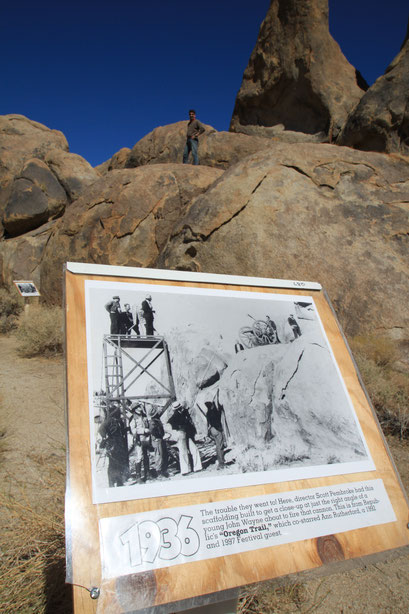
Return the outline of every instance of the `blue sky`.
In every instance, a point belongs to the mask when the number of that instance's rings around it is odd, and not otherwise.
[[[270,4],[269,0],[209,0],[195,3],[184,0],[119,0],[115,3],[104,0],[61,2],[22,0],[0,8],[0,37],[1,81],[0,114],[17,113],[62,131],[67,138],[72,152],[83,155],[93,166],[103,162],[122,147],[131,147],[142,137],[156,127],[185,119],[189,108],[196,107],[199,119],[219,130],[228,130],[235,99],[248,59],[256,41],[259,28]],[[368,83],[373,83],[399,51],[407,29],[409,8],[407,0],[389,0],[387,4],[358,0],[330,0],[330,31],[349,61],[361,72]]]

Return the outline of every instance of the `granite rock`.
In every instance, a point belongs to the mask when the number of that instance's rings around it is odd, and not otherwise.
[[[388,67],[383,76],[379,77],[364,95],[357,106],[350,115],[337,141],[340,145],[345,145],[368,151],[395,152],[409,155],[409,24],[408,31],[399,53]]]
[[[295,145],[279,144],[274,147],[257,153],[234,165],[212,186],[192,203],[173,231],[170,240],[157,261],[158,267],[287,279],[318,281],[327,289],[346,333],[353,335],[363,331],[389,335],[400,340],[409,339],[408,292],[409,258],[409,162],[398,157],[375,153],[366,153],[332,145],[299,144]]]
[[[199,155],[200,165],[225,169],[247,156],[270,145],[270,140],[259,136],[249,136],[242,134],[235,134],[227,132],[218,132],[208,125],[204,125],[206,130],[199,138]],[[186,140],[186,120],[165,126],[158,127],[135,144],[124,166],[135,167],[144,165],[174,162],[182,162],[183,152]]]
[[[350,65],[329,32],[328,21],[328,0],[272,0],[265,19],[261,26],[257,42],[243,76],[242,84],[237,96],[230,129],[235,132],[247,131],[249,125],[269,128],[258,133],[269,136],[271,127],[282,124],[286,130],[315,135],[314,140],[322,140],[325,134],[330,141],[338,135],[346,120],[349,113],[359,101],[367,85],[354,67]]]
[[[48,302],[60,302],[62,268],[65,261],[73,261],[145,267],[154,266],[159,254],[163,249],[176,223],[183,215],[188,204],[220,177],[222,171],[205,167],[170,165],[143,166],[137,169],[121,169],[112,171],[85,189],[81,196],[67,208],[62,218],[57,221],[44,252],[41,270],[41,291]]]

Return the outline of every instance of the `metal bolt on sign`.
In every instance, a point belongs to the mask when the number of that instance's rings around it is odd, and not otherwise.
[[[98,587],[94,587],[89,590],[91,599],[98,599],[100,595],[100,590]]]

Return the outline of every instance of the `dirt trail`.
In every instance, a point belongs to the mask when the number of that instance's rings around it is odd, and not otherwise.
[[[31,359],[21,358],[16,354],[16,338],[0,336],[0,431],[6,430],[6,451],[3,455],[0,467],[3,481],[5,474],[24,476],[27,456],[32,453],[49,454],[62,449],[65,443],[64,391],[64,365],[61,357],[48,359],[40,358]],[[299,581],[295,587],[287,587],[274,594],[270,610],[257,609],[258,614],[262,614],[266,611],[278,611],[282,614],[308,613],[325,614],[409,614],[409,555],[401,553],[399,557],[359,568],[348,572],[334,574],[326,577],[308,581]],[[388,441],[405,486],[409,490],[408,445],[390,437]]]
[[[49,359],[43,358],[30,359],[19,357],[16,352],[16,339],[12,336],[8,337],[0,336],[0,430],[6,430],[7,442],[7,463],[21,462],[29,452],[47,453],[55,449],[61,449],[65,444],[65,426],[63,389],[64,375],[64,366],[63,359],[59,357]]]

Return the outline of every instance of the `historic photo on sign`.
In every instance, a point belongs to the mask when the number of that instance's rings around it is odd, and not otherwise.
[[[12,282],[16,285],[17,289],[21,295],[21,296],[26,297],[40,296],[40,294],[33,281],[16,280],[16,281]]]
[[[159,496],[373,470],[373,464],[353,407],[312,298],[307,296],[115,282],[86,281],[86,318],[93,501],[97,503]]]

